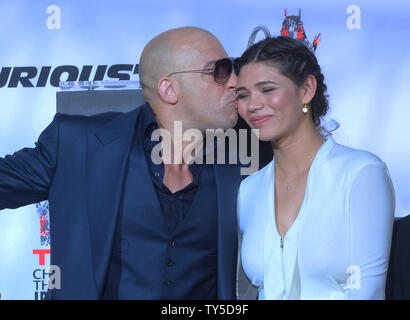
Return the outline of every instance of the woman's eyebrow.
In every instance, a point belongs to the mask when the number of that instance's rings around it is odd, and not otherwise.
[[[266,81],[261,81],[255,84],[255,87],[257,87],[267,84],[273,84],[278,85],[278,83],[274,81],[270,80],[264,80]],[[243,90],[247,90],[248,89],[244,86],[243,86],[236,88],[235,91],[236,92]]]
[[[265,80],[267,81],[261,81],[255,84],[255,86],[259,86],[267,84],[275,84],[275,85],[279,84],[274,81],[270,80]]]
[[[242,86],[237,88],[236,87],[235,92],[237,92],[243,90],[247,90],[245,86]]]

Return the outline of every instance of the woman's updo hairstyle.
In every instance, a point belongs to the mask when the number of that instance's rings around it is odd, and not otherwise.
[[[237,61],[237,72],[239,75],[241,67],[252,62],[263,62],[277,67],[281,73],[291,79],[297,87],[301,87],[309,75],[313,75],[317,81],[317,85],[316,92],[310,103],[310,110],[315,127],[320,125],[320,118],[326,114],[329,108],[328,103],[327,87],[324,82],[324,78],[317,60],[314,54],[303,41],[283,36],[271,37],[269,31],[261,27],[257,27],[253,32],[248,43],[248,48]],[[264,31],[266,38],[252,45],[258,31]]]

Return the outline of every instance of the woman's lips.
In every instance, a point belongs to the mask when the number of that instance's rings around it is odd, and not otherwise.
[[[271,115],[267,115],[265,116],[261,116],[250,118],[250,123],[251,121],[252,126],[256,127],[260,126],[269,120],[272,116]]]

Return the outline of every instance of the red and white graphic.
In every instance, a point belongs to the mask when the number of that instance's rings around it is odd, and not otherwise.
[[[36,204],[37,212],[38,215],[40,220],[40,236],[41,246],[46,246],[50,245],[50,233],[49,212],[49,205],[48,201],[43,201],[45,202],[38,203]]]

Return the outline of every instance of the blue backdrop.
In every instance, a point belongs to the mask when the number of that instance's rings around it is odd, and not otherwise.
[[[311,41],[316,34],[321,33],[321,39],[316,54],[323,69],[330,97],[330,116],[342,125],[333,135],[338,142],[375,153],[387,164],[395,187],[397,202],[396,217],[410,214],[410,136],[407,130],[410,119],[410,94],[408,77],[410,73],[410,2],[395,0],[368,1],[360,0],[317,1],[227,0],[188,1],[81,0],[24,0],[4,1],[0,2],[0,157],[26,147],[32,147],[40,133],[51,121],[55,112],[57,87],[53,86],[56,80],[65,80],[75,76],[93,78],[102,76],[106,80],[118,80],[119,76],[108,72],[111,67],[119,64],[135,66],[145,44],[156,35],[171,28],[189,25],[205,28],[217,36],[231,56],[238,56],[245,50],[249,34],[255,26],[266,25],[273,35],[279,35],[286,7],[289,14],[297,14],[300,7],[307,36]],[[40,228],[43,227],[42,237],[46,236],[47,218],[38,219],[47,208],[44,204],[40,209],[33,205],[15,210],[3,210],[0,214],[0,292],[3,299],[38,299],[46,289],[49,244],[40,238]],[[139,80],[132,68],[120,72],[125,79]],[[32,250],[42,250],[45,260],[42,264],[39,255]]]

